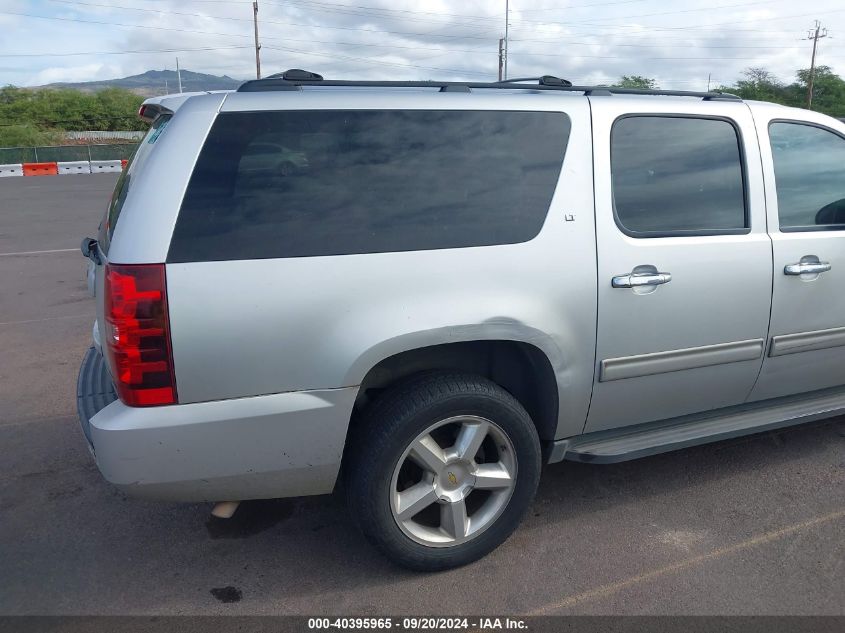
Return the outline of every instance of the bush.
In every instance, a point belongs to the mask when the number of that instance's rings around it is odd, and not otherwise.
[[[96,130],[144,130],[148,126],[137,118],[137,111],[144,98],[127,90],[116,88],[110,88],[94,93],[86,93],[72,89],[24,89],[10,86],[0,89],[0,128],[21,126],[52,135],[51,130],[75,131]],[[14,135],[10,133],[5,135],[26,138],[28,134],[19,130]]]
[[[14,124],[10,125],[0,124],[0,147],[28,147],[59,144],[63,140],[64,136],[62,131],[53,129],[41,129],[31,124]]]

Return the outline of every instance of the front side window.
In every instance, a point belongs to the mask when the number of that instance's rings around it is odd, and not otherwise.
[[[534,238],[543,226],[559,176],[570,130],[569,117],[559,112],[433,111],[357,111],[223,112],[214,124],[191,177],[173,235],[167,261],[178,262],[320,256],[453,248],[520,243]]]
[[[611,164],[614,202],[617,222],[624,232],[637,237],[657,237],[669,235],[739,233],[748,229],[742,155],[739,137],[733,123],[719,119],[695,118],[649,115],[623,117],[614,124],[611,135]]]
[[[769,132],[774,165],[780,227],[784,231],[845,229],[845,138],[829,130],[799,123],[775,122],[770,125]]]

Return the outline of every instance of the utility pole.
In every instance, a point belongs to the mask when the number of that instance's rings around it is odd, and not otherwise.
[[[504,38],[499,38],[498,57],[498,81],[502,82],[503,78],[504,51]]]
[[[256,70],[256,78],[261,79],[260,60],[260,49],[258,27],[258,1],[254,0],[253,3],[254,28],[255,46]]]
[[[508,57],[509,35],[509,0],[505,1],[506,8],[505,15],[505,29],[503,55],[503,68],[502,79],[506,80],[508,76]]]
[[[711,84],[712,73],[709,73],[708,76],[707,88],[707,92],[710,92],[710,88]]]
[[[183,92],[182,88],[181,73],[180,69],[179,60],[177,56],[176,59],[176,64],[177,76],[179,92],[180,94]]]
[[[818,19],[815,23],[815,28],[810,30],[808,36],[807,40],[813,40],[813,46],[809,79],[806,103],[807,109],[812,109],[812,103],[814,86],[816,58],[818,44],[818,40],[828,36],[827,29],[823,29]]]

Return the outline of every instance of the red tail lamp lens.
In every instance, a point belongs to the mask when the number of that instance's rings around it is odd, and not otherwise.
[[[178,403],[172,357],[164,264],[136,265],[119,265],[107,264],[106,269],[105,298],[106,346],[110,359],[117,394],[126,405],[139,407],[174,404]]]

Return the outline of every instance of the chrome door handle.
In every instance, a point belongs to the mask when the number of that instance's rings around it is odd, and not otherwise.
[[[832,270],[832,265],[828,262],[802,262],[800,263],[792,264],[785,266],[784,273],[785,275],[794,276],[799,276],[805,274],[818,274]]]
[[[626,275],[614,276],[612,279],[612,288],[634,288],[663,285],[669,283],[672,279],[671,273],[631,273]]]

